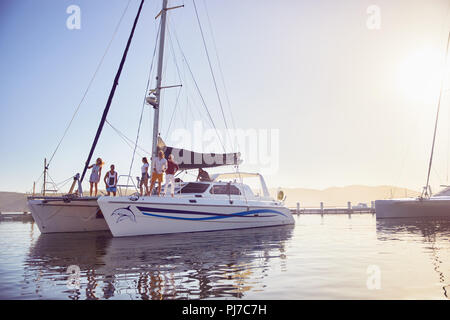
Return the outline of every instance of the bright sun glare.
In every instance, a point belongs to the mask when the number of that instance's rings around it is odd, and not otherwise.
[[[445,64],[444,53],[440,50],[428,48],[418,50],[406,57],[399,66],[398,75],[398,83],[403,93],[409,101],[428,103],[436,102],[439,95],[441,85],[442,77],[445,76],[444,83],[444,90],[448,90],[448,84],[449,66]]]

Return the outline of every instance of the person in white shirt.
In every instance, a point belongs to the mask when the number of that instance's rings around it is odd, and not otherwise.
[[[165,158],[164,152],[160,150],[158,153],[158,157],[154,160],[152,162],[152,172],[150,188],[149,193],[152,194],[153,188],[156,181],[158,181],[158,196],[160,196],[163,178],[163,174],[167,168],[167,161]]]
[[[143,165],[141,168],[140,190],[140,195],[143,196],[143,186],[145,186],[145,195],[149,195],[148,184],[149,172],[148,174],[149,165],[148,161],[146,157],[143,157],[142,160]]]

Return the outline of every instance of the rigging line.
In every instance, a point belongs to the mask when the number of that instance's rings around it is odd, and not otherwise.
[[[134,148],[133,143],[130,143],[126,138],[119,130],[114,127],[108,122],[105,122],[109,125],[110,125],[113,130],[118,134],[119,138],[121,138],[125,143],[126,144],[132,149]]]
[[[180,83],[183,83],[183,86],[187,88],[188,80],[187,82],[186,76],[184,71],[183,76],[181,76],[181,72],[178,64],[176,59],[174,46],[173,45],[172,37],[169,28],[170,26],[170,22],[168,19],[168,31],[169,29],[168,35],[171,50],[175,65],[177,70]],[[188,109],[191,106],[187,100],[186,105],[189,107],[185,109],[185,128],[187,127],[186,123],[188,116],[192,114],[188,113]],[[200,113],[200,119],[203,115],[204,118],[204,116],[199,110],[195,110]],[[187,89],[185,90],[186,94],[187,99],[189,93]],[[175,114],[172,114],[172,119],[174,115]],[[185,72],[184,68],[183,69]]]
[[[236,133],[237,128],[235,122],[230,100],[228,93],[220,60],[216,43],[212,26],[207,6],[205,0],[203,0],[209,28],[210,32],[217,61],[219,70],[219,74],[220,74],[228,107],[232,122],[233,127]],[[237,147],[238,150],[240,150],[239,139],[233,139],[227,129],[230,139],[230,144],[234,150]],[[240,174],[239,165],[233,167],[238,174],[242,184],[243,180]],[[247,198],[244,190],[244,197],[247,204]],[[205,47],[206,50],[206,44]]]
[[[215,89],[217,96],[222,115],[227,132],[231,139],[231,137],[230,133],[228,129],[228,124],[225,115],[217,84],[212,65],[208,49],[206,43],[203,30],[198,13],[197,8],[195,1],[196,0],[192,0],[194,7],[196,15],[197,20],[202,38],[204,47],[208,62]]]
[[[138,145],[135,145],[135,142],[114,126],[108,121],[105,122],[120,136],[118,137],[120,137],[124,139],[124,140],[132,149],[136,147],[142,151],[148,154],[150,154],[150,153]],[[140,155],[139,152],[138,154]]]
[[[129,0],[124,10],[114,31],[111,39],[108,44],[106,49],[90,81],[89,82],[87,87],[69,123],[64,132],[62,137],[57,145],[57,146],[49,160],[48,165],[49,166],[53,159],[61,144],[65,137],[75,118],[80,109],[81,106],[84,101],[99,70],[102,65],[105,58],[117,33],[119,28],[132,0]]]
[[[174,28],[174,36],[181,53],[184,61],[187,67],[199,95],[201,99],[203,107],[204,107],[207,113],[209,119],[216,132],[218,131],[213,119],[204,99],[197,82],[195,78],[189,63],[182,49],[175,30]],[[169,35],[171,31],[170,27],[169,26],[168,29]],[[225,150],[224,146],[219,137],[219,139],[224,149]]]
[[[38,179],[34,181],[36,184],[40,184],[39,183],[44,173],[44,171],[42,171],[41,174]]]
[[[159,38],[159,36],[161,25],[161,21],[160,21],[157,33],[154,49],[150,66],[149,75],[147,81],[146,88],[143,100],[138,128],[135,143],[132,157],[130,165],[129,170],[127,181],[127,185],[129,185],[129,181],[134,162],[135,156],[137,152],[138,143],[140,135],[140,131],[142,126],[143,116],[144,111],[145,107],[146,99],[152,79],[151,75],[152,75],[157,46]],[[127,192],[128,188],[127,186],[125,192]],[[148,154],[152,154],[147,152],[146,152]]]
[[[72,178],[74,177],[71,177],[61,182],[55,184],[56,190],[59,191],[69,182],[74,179]]]
[[[124,143],[133,150],[134,146],[132,145],[134,144],[127,141],[125,136],[123,136],[118,133],[120,138],[121,138]],[[136,152],[139,156],[143,156],[138,152],[136,150]]]
[[[173,112],[170,120],[169,125],[166,131],[165,137],[167,137],[171,127],[174,116],[176,112],[177,108],[179,104],[179,100],[181,93],[182,89],[180,88],[177,96]]]
[[[207,5],[205,0],[203,0],[204,5],[207,18],[208,24],[210,31],[214,49],[217,61],[222,83],[224,90],[225,96],[231,117],[233,127],[236,131],[236,126],[235,121],[234,114],[233,114],[230,100],[225,80],[224,75],[221,64],[221,60],[220,60],[216,43],[214,33],[211,22],[208,10]],[[237,139],[236,142],[238,149],[240,149],[240,147]]]
[[[174,62],[178,75],[180,82],[182,82],[180,69],[175,56],[175,52],[172,39],[170,32],[168,32],[168,36],[170,45],[170,50],[171,48],[172,55]],[[170,25],[170,19],[168,19],[168,25]]]
[[[163,82],[167,83],[168,73],[167,71],[169,63],[168,59],[163,59],[163,65],[161,78],[163,79],[161,82],[161,88],[165,86],[164,85]],[[164,123],[166,112],[161,112],[160,111],[159,116],[158,136],[160,136]],[[160,89],[160,96],[158,97],[160,106],[165,105],[165,103],[167,95],[167,90],[165,89]],[[167,50],[165,50],[164,55],[165,57],[167,54]],[[170,67],[169,70],[170,72]]]
[[[445,77],[443,76],[442,75],[441,85],[438,103],[434,129],[434,130],[431,153],[429,163],[427,178],[427,180],[424,193],[425,196],[428,196],[428,192],[429,182],[431,170],[434,151],[436,135],[440,108],[442,95],[443,93],[443,85]],[[446,70],[450,40],[450,33],[449,31],[448,38],[445,56],[445,65],[444,70]]]
[[[52,181],[47,181],[46,185],[47,184],[51,184],[53,187],[54,188],[57,190],[58,190],[58,188],[56,184],[53,179],[53,177],[52,179],[48,172],[47,171],[47,177]]]
[[[67,179],[62,181],[58,183],[55,184],[58,186],[62,184],[66,183],[71,180],[73,180],[73,176],[68,178]]]
[[[191,68],[185,55],[182,49],[175,31],[174,32],[174,36],[179,48],[184,60],[190,74],[192,78],[198,93],[201,99],[203,107],[204,107],[208,115],[209,119],[215,130],[219,140],[220,144],[221,144],[224,151],[226,154],[226,150],[213,119],[204,99],[203,95],[201,93],[200,89],[191,69]],[[170,34],[170,30],[168,27],[169,32]]]
[[[181,83],[185,82],[182,79],[180,69],[177,62],[174,48],[172,38],[170,33],[168,33],[169,42],[173,60],[177,70],[178,76],[180,83]],[[167,137],[171,128],[172,123],[178,106],[179,104],[179,100],[182,90],[182,88],[180,88],[176,99],[174,109],[172,113],[169,124],[166,131],[165,137]]]

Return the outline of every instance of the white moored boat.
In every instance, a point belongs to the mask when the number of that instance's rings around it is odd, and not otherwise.
[[[31,211],[33,218],[37,225],[41,233],[77,232],[93,231],[108,230],[108,226],[97,204],[97,197],[86,197],[69,200],[63,197],[30,197],[28,200],[28,205]]]
[[[288,208],[284,207],[282,202],[271,199],[262,177],[258,174],[233,173],[229,174],[217,175],[212,182],[193,182],[183,183],[174,197],[159,197],[153,196],[139,197],[102,197],[98,199],[98,203],[104,215],[110,230],[114,237],[175,233],[223,230],[261,227],[294,224],[294,220]],[[262,185],[263,195],[259,196],[255,195],[247,184],[236,182],[221,182],[221,178],[240,178],[245,175],[259,177]]]
[[[118,83],[136,27],[144,1],[142,0],[136,17],[111,90],[104,111],[81,176],[77,173],[73,178],[74,180],[69,192],[60,196],[50,196],[46,195],[46,177],[50,163],[65,135],[65,132],[61,139],[49,162],[45,160],[43,175],[44,179],[42,196],[37,197],[34,195],[28,198],[28,206],[34,219],[38,226],[41,233],[53,233],[76,232],[109,230],[96,201],[98,197],[87,197],[83,195],[82,184],[84,178],[93,155],[107,117]],[[70,121],[66,133],[72,122]],[[75,185],[77,188],[76,192],[74,192]],[[55,192],[59,190],[51,190]]]
[[[261,174],[234,173],[217,175],[205,182],[180,182],[174,197],[158,197],[153,195],[141,197],[134,195],[130,197],[100,197],[97,201],[113,236],[117,237],[220,230],[251,228],[294,224],[294,220],[290,212],[281,201],[276,201],[270,197],[267,187]],[[231,165],[237,168],[241,161],[239,153],[219,154],[199,154],[189,151],[165,146],[159,134],[159,113],[161,109],[160,98],[162,89],[163,65],[167,13],[169,9],[167,0],[163,0],[162,11],[156,16],[161,18],[159,51],[156,88],[152,90],[146,100],[154,109],[152,156],[152,161],[156,160],[159,152],[163,152],[166,158],[171,154],[181,170],[186,170]],[[242,178],[249,176],[259,177],[262,190],[262,196],[255,195],[248,185],[244,184]],[[222,179],[232,179],[232,182],[223,182]]]
[[[450,189],[448,187],[436,195],[432,196],[430,185],[430,175],[433,162],[433,158],[438,124],[441,101],[444,92],[444,79],[443,77],[441,84],[434,127],[434,131],[427,177],[426,184],[420,197],[414,198],[376,200],[375,203],[376,219],[397,218],[414,218],[421,217],[425,218],[438,217],[450,217]],[[450,41],[450,32],[448,35],[445,57],[445,64],[447,64]]]
[[[446,188],[446,189],[432,197],[425,198],[421,197],[415,198],[391,199],[385,200],[379,200],[375,201],[376,218],[380,219],[391,218],[396,218],[437,217],[450,217],[450,188]]]
[[[117,237],[128,236],[221,230],[261,227],[294,224],[294,220],[289,210],[284,206],[282,201],[276,201],[270,197],[267,187],[261,175],[238,173],[217,175],[207,182],[180,182],[174,197],[139,196],[135,195],[129,196],[90,198],[83,197],[82,183],[94,153],[104,125],[107,121],[108,114],[144,1],[141,0],[138,12],[98,128],[82,173],[76,176],[68,195],[60,197],[29,198],[29,205],[33,215],[42,233],[57,232],[92,231],[109,229]],[[162,9],[156,17],[161,19],[159,31],[159,50],[155,89],[150,89],[148,80],[145,103],[153,108],[154,112],[151,159],[152,165],[162,151],[167,159],[171,154],[181,172],[223,166],[233,166],[238,172],[241,161],[239,152],[227,153],[225,146],[217,131],[218,140],[223,148],[224,153],[203,153],[167,146],[160,137],[159,114],[162,107],[160,98],[162,90],[183,86],[179,85],[163,86],[164,49],[167,18],[167,11],[184,6],[168,7],[168,0],[162,0]],[[261,196],[255,194],[241,179],[245,176],[259,177],[263,191]],[[207,112],[212,126],[218,131],[203,98],[202,103]],[[136,151],[139,135],[139,130],[133,150],[132,165]],[[189,66],[190,73],[195,83],[198,94],[202,96]],[[224,182],[220,179],[235,179],[230,182]],[[76,193],[72,192],[78,182],[78,189]],[[186,56],[182,53],[183,61],[187,64]],[[226,126],[226,117],[222,110],[223,119]],[[44,180],[48,167],[45,163]]]

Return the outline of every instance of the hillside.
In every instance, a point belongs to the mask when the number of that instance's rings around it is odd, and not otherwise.
[[[26,199],[27,195],[22,193],[8,192],[0,192],[0,212],[20,212],[29,211],[27,205]]]

